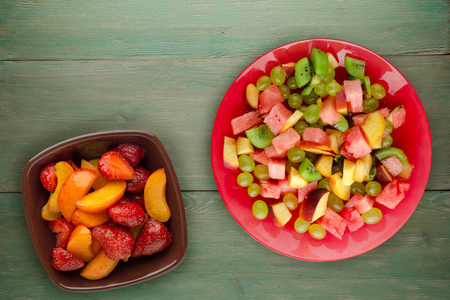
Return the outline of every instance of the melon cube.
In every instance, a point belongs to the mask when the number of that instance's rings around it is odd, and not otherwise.
[[[343,219],[347,221],[347,226],[350,232],[354,232],[360,228],[364,225],[364,222],[362,217],[360,213],[354,207],[348,208],[349,207],[344,207],[342,211],[340,213]]]
[[[390,174],[394,177],[395,177],[403,170],[404,166],[403,164],[398,157],[394,156],[389,157],[381,161],[382,164]]]
[[[341,116],[339,112],[337,111],[336,106],[336,97],[334,96],[328,96],[323,103],[319,115],[323,122],[326,124],[332,125],[340,120]]]
[[[263,122],[267,124],[274,135],[277,135],[283,127],[284,126],[286,122],[292,114],[292,112],[285,107],[283,103],[277,103],[270,111],[268,115],[265,118]]]
[[[363,112],[363,92],[360,80],[356,79],[357,80],[344,80],[344,87],[345,97],[347,102],[348,108],[349,111],[355,113]]]
[[[300,136],[295,129],[291,128],[289,128],[284,132],[275,137],[272,141],[272,144],[277,152],[280,153],[287,153],[287,151],[295,146],[300,140]]]
[[[375,201],[391,209],[393,209],[403,200],[405,196],[405,192],[410,188],[410,184],[401,182],[394,178],[390,183],[385,186],[380,194],[376,196]]]
[[[268,164],[269,176],[270,178],[275,179],[285,179],[286,177],[286,162],[285,160],[281,160],[271,159]]]
[[[244,137],[238,137],[236,143],[237,149],[237,153],[238,155],[249,154],[254,152],[254,148],[249,139]]]
[[[305,128],[303,133],[302,138],[304,141],[308,141],[315,142],[322,145],[329,147],[331,146],[331,142],[327,135],[325,131],[319,128],[312,127],[308,127],[306,128]]]
[[[340,150],[340,153],[345,156],[348,160],[354,161],[363,157],[372,152],[372,150],[367,141],[360,127],[354,126],[345,132],[343,138],[345,141]]]
[[[310,182],[304,187],[299,189],[298,192],[298,199],[299,203],[303,202],[306,196],[312,191],[317,189],[318,187],[318,182],[316,181],[312,181],[314,182]]]
[[[291,193],[296,194],[297,192],[297,188],[291,187],[289,184],[288,179],[284,179],[282,180],[278,180],[278,184],[280,187],[281,191],[281,195],[285,195],[287,193]]]
[[[267,155],[265,151],[260,149],[258,149],[253,153],[249,153],[249,155],[254,161],[259,163],[261,164],[268,165],[268,163],[270,159]]]
[[[245,131],[257,125],[262,122],[262,118],[259,116],[259,112],[257,111],[252,111],[245,114],[235,118],[231,120],[231,124],[234,136]]]
[[[259,108],[260,114],[264,114],[269,112],[276,104],[284,102],[284,99],[277,85],[273,84],[272,84],[265,90],[259,95]]]
[[[325,214],[320,221],[320,225],[334,236],[341,240],[347,226],[347,221],[343,218],[337,213],[328,207],[327,208]]]
[[[260,181],[260,195],[265,198],[269,198],[276,199],[280,198],[281,194],[281,190],[280,186],[276,183],[269,181]]]

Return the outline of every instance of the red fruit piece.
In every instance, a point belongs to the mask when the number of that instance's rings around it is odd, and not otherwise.
[[[73,254],[64,249],[60,248],[54,248],[52,254],[52,265],[56,270],[63,271],[71,271],[79,269],[85,266],[85,262]]]
[[[55,174],[54,166],[56,165],[56,162],[48,164],[41,170],[40,175],[40,180],[42,184],[45,189],[51,192],[54,192],[56,188],[57,184],[57,178]]]
[[[139,167],[134,168],[134,178],[128,181],[127,182],[126,191],[133,193],[142,193],[144,190],[147,180],[151,173],[147,170],[141,166],[137,166]]]
[[[129,227],[134,227],[140,225],[145,219],[145,212],[142,208],[138,203],[130,202],[124,202],[122,203],[117,203],[112,206],[108,209],[108,213],[112,220],[118,224]]]
[[[74,171],[78,169],[79,169],[78,165],[72,161],[70,160],[68,161],[67,161],[71,166],[72,167]]]
[[[127,195],[129,202],[133,202],[138,203],[145,211],[145,205],[144,194],[142,193],[138,193],[140,194],[127,194]]]
[[[131,253],[135,240],[134,236],[128,229],[124,228],[107,226],[108,225],[97,225],[92,230],[92,236],[97,240],[104,250],[107,257],[113,260],[119,260],[128,257]]]
[[[118,152],[122,154],[122,155],[128,162],[133,168],[137,166],[142,158],[145,156],[145,150],[141,147],[137,145],[133,144],[121,144],[112,150]]]
[[[145,222],[139,234],[132,252],[131,257],[137,258],[141,257],[145,255],[151,255],[162,251],[168,247],[172,242],[172,235],[164,224],[152,218],[148,218]]]
[[[106,179],[111,180],[129,180],[133,179],[134,175],[134,171],[128,162],[119,152],[115,151],[109,151],[102,155],[98,163],[98,168],[100,172]]]
[[[55,220],[49,222],[49,227],[52,232],[55,233],[56,239],[56,243],[57,247],[61,248],[66,249],[70,236],[71,235],[74,228],[74,226],[67,221],[62,217],[60,217]]]

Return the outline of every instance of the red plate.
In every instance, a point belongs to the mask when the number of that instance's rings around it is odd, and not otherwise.
[[[427,118],[421,102],[413,88],[403,75],[391,64],[381,56],[361,46],[344,41],[328,39],[310,39],[295,42],[276,48],[257,59],[240,74],[228,90],[218,110],[213,128],[211,148],[212,164],[215,180],[222,198],[230,213],[248,234],[267,247],[286,256],[304,260],[317,261],[331,261],[345,259],[362,254],[378,246],[394,235],[406,222],[417,206],[424,192],[429,176],[432,155],[430,130]],[[378,204],[383,213],[383,220],[373,225],[365,225],[353,233],[346,231],[342,241],[328,233],[324,239],[319,241],[310,237],[308,233],[302,234],[295,232],[293,224],[299,213],[295,211],[291,220],[283,227],[277,227],[269,217],[262,221],[256,219],[252,214],[251,207],[255,199],[248,196],[247,189],[239,186],[236,182],[238,172],[225,168],[223,162],[223,150],[224,136],[233,137],[230,120],[250,110],[244,102],[246,86],[250,83],[255,84],[260,76],[269,74],[273,67],[286,63],[295,62],[304,57],[309,57],[312,46],[331,53],[338,59],[340,68],[344,66],[344,58],[347,54],[366,62],[366,73],[373,83],[380,83],[385,87],[387,94],[380,106],[387,106],[391,109],[397,105],[404,105],[407,112],[405,124],[393,131],[394,146],[402,149],[414,167],[412,175],[408,181],[411,185],[404,199],[393,211]]]

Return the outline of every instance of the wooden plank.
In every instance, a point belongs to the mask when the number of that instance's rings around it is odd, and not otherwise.
[[[276,253],[255,241],[238,225],[227,211],[217,192],[191,192],[183,193],[188,225],[188,249],[183,263],[175,270],[156,279],[127,288],[106,292],[95,293],[96,299],[148,299],[149,295],[154,299],[233,299],[237,298],[270,299],[362,299],[447,299],[450,282],[448,249],[450,245],[448,236],[450,205],[450,192],[426,192],[416,211],[399,232],[379,247],[360,256],[342,261],[319,263],[296,260]],[[0,280],[1,284],[0,295],[1,299],[42,299],[53,298],[78,299],[80,295],[61,291],[50,282],[39,263],[29,239],[25,221],[20,193],[0,193],[1,211],[0,238]]]
[[[233,80],[253,60],[249,59],[215,59],[127,61],[18,62],[0,62],[0,122],[2,129],[0,137],[0,163],[4,175],[0,177],[0,192],[20,192],[22,168],[30,158],[47,147],[68,138],[92,132],[119,129],[142,129],[155,133],[161,140],[173,161],[182,190],[216,190],[210,163],[210,139],[215,115],[222,99]],[[449,153],[449,128],[446,121],[450,117],[447,102],[449,84],[447,79],[450,66],[450,56],[387,56],[389,60],[402,72],[415,88],[427,112],[433,138],[433,160],[428,189],[450,189]]]
[[[448,2],[444,0],[428,1],[393,1],[389,0],[367,1],[321,1],[320,5],[311,1],[204,1],[194,0],[187,3],[183,0],[167,1],[77,1],[46,0],[42,1],[3,1],[0,5],[0,60],[48,60],[129,58],[133,59],[161,57],[168,58],[191,57],[203,58],[218,57],[255,57],[280,45],[301,39],[314,38],[333,38],[351,41],[360,44],[384,55],[401,54],[440,54],[449,52]]]

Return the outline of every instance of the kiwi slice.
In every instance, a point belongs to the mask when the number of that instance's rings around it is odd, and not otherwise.
[[[333,124],[333,127],[338,130],[338,131],[343,132],[347,131],[349,129],[349,125],[347,120],[341,113],[341,117],[339,121]]]
[[[321,50],[316,48],[312,48],[310,56],[311,62],[314,69],[315,74],[321,78],[324,78],[327,73],[328,69],[328,64],[329,66],[327,54]]]
[[[363,81],[364,81],[365,66],[365,62],[348,56],[346,56],[344,60],[344,63],[347,73],[355,78],[357,78]]]
[[[298,88],[300,88],[306,85],[310,81],[312,77],[312,73],[311,66],[309,62],[308,58],[304,57],[297,62],[295,68],[295,78]]]
[[[274,138],[274,134],[273,134],[268,126],[268,125],[265,124],[258,127],[253,128],[246,131],[245,132],[248,139],[249,139],[253,146],[263,149],[271,145],[272,143],[272,139]]]

